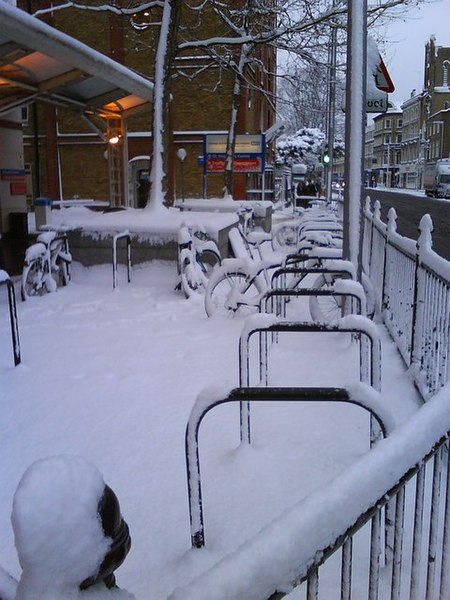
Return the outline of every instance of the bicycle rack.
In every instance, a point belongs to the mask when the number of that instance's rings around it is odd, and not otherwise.
[[[363,289],[361,285],[362,294],[358,294],[356,291],[352,292],[348,291],[340,291],[333,289],[327,289],[305,288],[295,290],[285,289],[271,289],[264,294],[260,300],[259,307],[259,312],[267,312],[269,308],[269,302],[274,298],[284,298],[310,296],[324,296],[350,298],[356,302],[357,306],[357,314],[366,316],[366,302]],[[286,302],[282,303],[283,311],[281,311],[281,305],[278,300],[275,305],[276,309],[276,315],[286,317]],[[271,304],[271,310],[273,310],[273,304]],[[356,282],[353,283],[361,286]]]
[[[21,355],[20,348],[18,324],[16,307],[15,292],[13,283],[6,271],[0,270],[0,286],[5,285],[7,287],[9,311],[12,343],[15,367],[21,362]]]
[[[198,439],[200,424],[208,412],[215,407],[226,403],[237,402],[242,404],[257,401],[264,401],[325,402],[333,402],[348,403],[359,406],[368,412],[376,421],[383,436],[386,437],[393,429],[390,415],[385,411],[378,411],[376,407],[368,404],[366,399],[357,396],[354,389],[351,394],[344,388],[336,388],[258,387],[240,387],[231,390],[226,396],[205,398],[205,393],[198,397],[192,409],[186,428],[185,443],[191,540],[192,547],[201,548],[205,545],[204,524]]]
[[[117,272],[118,268],[117,249],[117,244],[118,240],[122,239],[126,239],[126,256],[127,276],[127,280],[129,284],[131,281],[131,237],[128,230],[122,232],[115,235],[113,239],[113,253],[112,257],[113,273],[113,289],[117,288]]]
[[[360,381],[368,384],[380,393],[381,387],[381,342],[377,332],[371,321],[365,317],[352,315],[343,318],[335,325],[284,321],[274,316],[269,318],[271,323],[267,324],[269,315],[256,315],[249,318],[241,335],[239,345],[239,387],[250,387],[250,359],[249,354],[250,338],[256,333],[260,334],[259,353],[259,380],[262,384],[268,386],[267,333],[293,332],[298,333],[314,332],[323,333],[349,333],[358,335],[360,339]],[[248,403],[241,403],[240,410],[240,436],[241,442],[251,443],[250,428],[250,408]],[[375,442],[377,438],[377,432],[371,429],[371,441]],[[362,344],[361,335],[364,335],[368,343]]]
[[[353,264],[348,261],[337,260],[338,265],[329,264],[327,265],[319,264],[308,267],[288,267],[286,266],[276,269],[272,275],[270,288],[279,289],[288,289],[286,282],[286,275],[300,276],[298,280],[295,284],[297,286],[309,275],[322,274],[335,275],[344,278],[346,277],[352,280],[356,280],[356,274]],[[277,314],[281,314],[281,308],[279,304],[277,304]],[[281,285],[277,284],[281,278]]]
[[[331,247],[312,246],[308,252],[295,252],[287,255],[284,261],[284,267],[298,263],[305,263],[308,261],[314,261],[337,260],[342,261],[342,249]],[[350,263],[346,262],[350,268]]]
[[[346,276],[350,279],[356,280],[355,270],[353,265],[347,261],[343,261],[339,260],[339,265],[328,265],[328,266],[321,264],[308,267],[281,267],[275,270],[271,279],[271,287],[278,287],[277,284],[278,279],[287,275],[302,275],[305,277],[309,274],[325,274]]]

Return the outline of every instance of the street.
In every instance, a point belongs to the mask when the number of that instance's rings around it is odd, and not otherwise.
[[[423,214],[430,214],[434,225],[433,240],[433,248],[439,255],[448,260],[450,259],[450,201],[419,196],[412,193],[370,188],[366,188],[365,192],[369,194],[372,200],[372,208],[374,200],[379,200],[382,208],[382,219],[386,222],[389,208],[394,207],[398,215],[397,224],[397,231],[402,235],[415,240],[418,236],[418,227]]]

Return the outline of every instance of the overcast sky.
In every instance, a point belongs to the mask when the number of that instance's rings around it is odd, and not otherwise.
[[[390,26],[386,33],[388,42],[382,54],[396,89],[394,93],[390,95],[390,99],[400,104],[409,97],[411,92],[415,88],[418,92],[423,88],[424,46],[429,39],[431,34],[435,34],[437,46],[450,47],[450,0],[434,0],[410,11],[404,20],[397,21]]]

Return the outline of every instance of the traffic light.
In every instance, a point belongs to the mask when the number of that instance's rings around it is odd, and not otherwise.
[[[323,145],[322,156],[322,162],[325,166],[329,165],[330,161],[329,147],[328,143],[326,143]]]

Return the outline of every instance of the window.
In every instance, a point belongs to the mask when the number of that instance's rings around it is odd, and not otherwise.
[[[389,144],[391,141],[391,136],[388,134],[387,133],[384,137],[384,142],[385,144]]]
[[[403,120],[402,118],[398,118],[397,121],[397,128],[401,128],[402,126]]]
[[[449,72],[450,62],[446,60],[446,61],[443,62],[443,86],[449,86]]]
[[[26,105],[21,107],[21,116],[22,124],[26,125],[27,124],[29,123],[29,109],[28,105]]]
[[[385,119],[384,124],[384,128],[386,129],[390,129],[391,127],[391,119]]]

